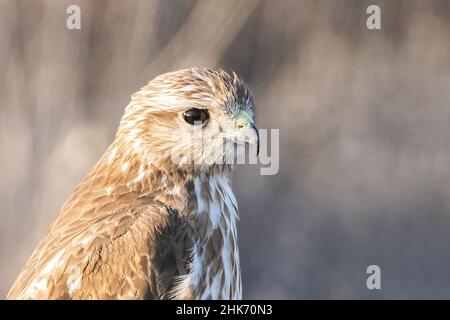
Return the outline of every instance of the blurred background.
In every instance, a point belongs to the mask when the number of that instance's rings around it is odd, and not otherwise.
[[[258,166],[240,166],[235,174],[234,184],[241,211],[239,236],[245,298],[324,299],[450,298],[450,1],[393,1],[207,0],[91,1],[65,0],[0,0],[0,297],[4,297],[25,261],[46,232],[65,200],[111,142],[121,116],[131,94],[158,74],[186,67],[201,65],[236,71],[250,84],[257,103],[256,122],[259,128],[280,128],[280,172],[275,176],[260,176]],[[381,266],[381,290],[368,290],[366,286],[366,267],[372,264]],[[382,30],[368,30],[366,8],[371,4],[380,5]],[[81,7],[81,30],[68,30],[66,9],[71,3]]]

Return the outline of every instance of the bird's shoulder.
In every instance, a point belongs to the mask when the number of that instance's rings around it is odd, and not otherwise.
[[[185,272],[190,233],[188,225],[181,220],[176,212],[149,196],[144,196],[125,190],[116,190],[114,196],[90,190],[81,192],[76,193],[67,201],[47,235],[33,253],[9,293],[8,298],[68,299],[73,298],[92,298],[96,299],[115,298],[131,299],[142,298],[162,298],[171,285],[174,277]]]

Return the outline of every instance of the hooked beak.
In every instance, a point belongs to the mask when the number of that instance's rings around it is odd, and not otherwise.
[[[239,140],[243,141],[244,143],[248,143],[256,146],[257,154],[259,156],[259,143],[260,145],[259,136],[259,132],[250,115],[246,111],[242,110],[236,115],[235,121],[235,127],[239,134]]]

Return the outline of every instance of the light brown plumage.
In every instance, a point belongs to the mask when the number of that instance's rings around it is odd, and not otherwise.
[[[230,187],[229,174],[234,165],[220,160],[232,150],[227,146],[221,154],[211,156],[216,148],[226,140],[234,140],[233,147],[241,148],[244,143],[257,141],[257,133],[253,124],[236,130],[235,123],[242,113],[253,117],[253,100],[245,84],[235,75],[203,68],[192,68],[159,76],[133,95],[120,124],[115,140],[66,202],[49,232],[30,257],[8,295],[9,299],[241,299],[241,283],[236,231],[237,204]],[[194,131],[200,127],[190,125],[183,120],[183,112],[192,108],[207,109],[211,119],[202,127],[201,156],[191,158],[195,144]],[[185,155],[177,163],[173,159],[174,150]]]

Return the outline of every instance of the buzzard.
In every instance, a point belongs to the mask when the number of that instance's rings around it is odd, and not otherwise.
[[[7,295],[7,299],[241,299],[242,291],[236,225],[238,218],[237,203],[230,186],[230,173],[236,162],[225,160],[236,159],[235,155],[245,153],[246,144],[259,145],[258,131],[253,122],[254,110],[253,98],[243,80],[235,74],[204,68],[191,68],[158,76],[133,95],[120,122],[114,141],[65,203],[51,228],[29,259]]]

